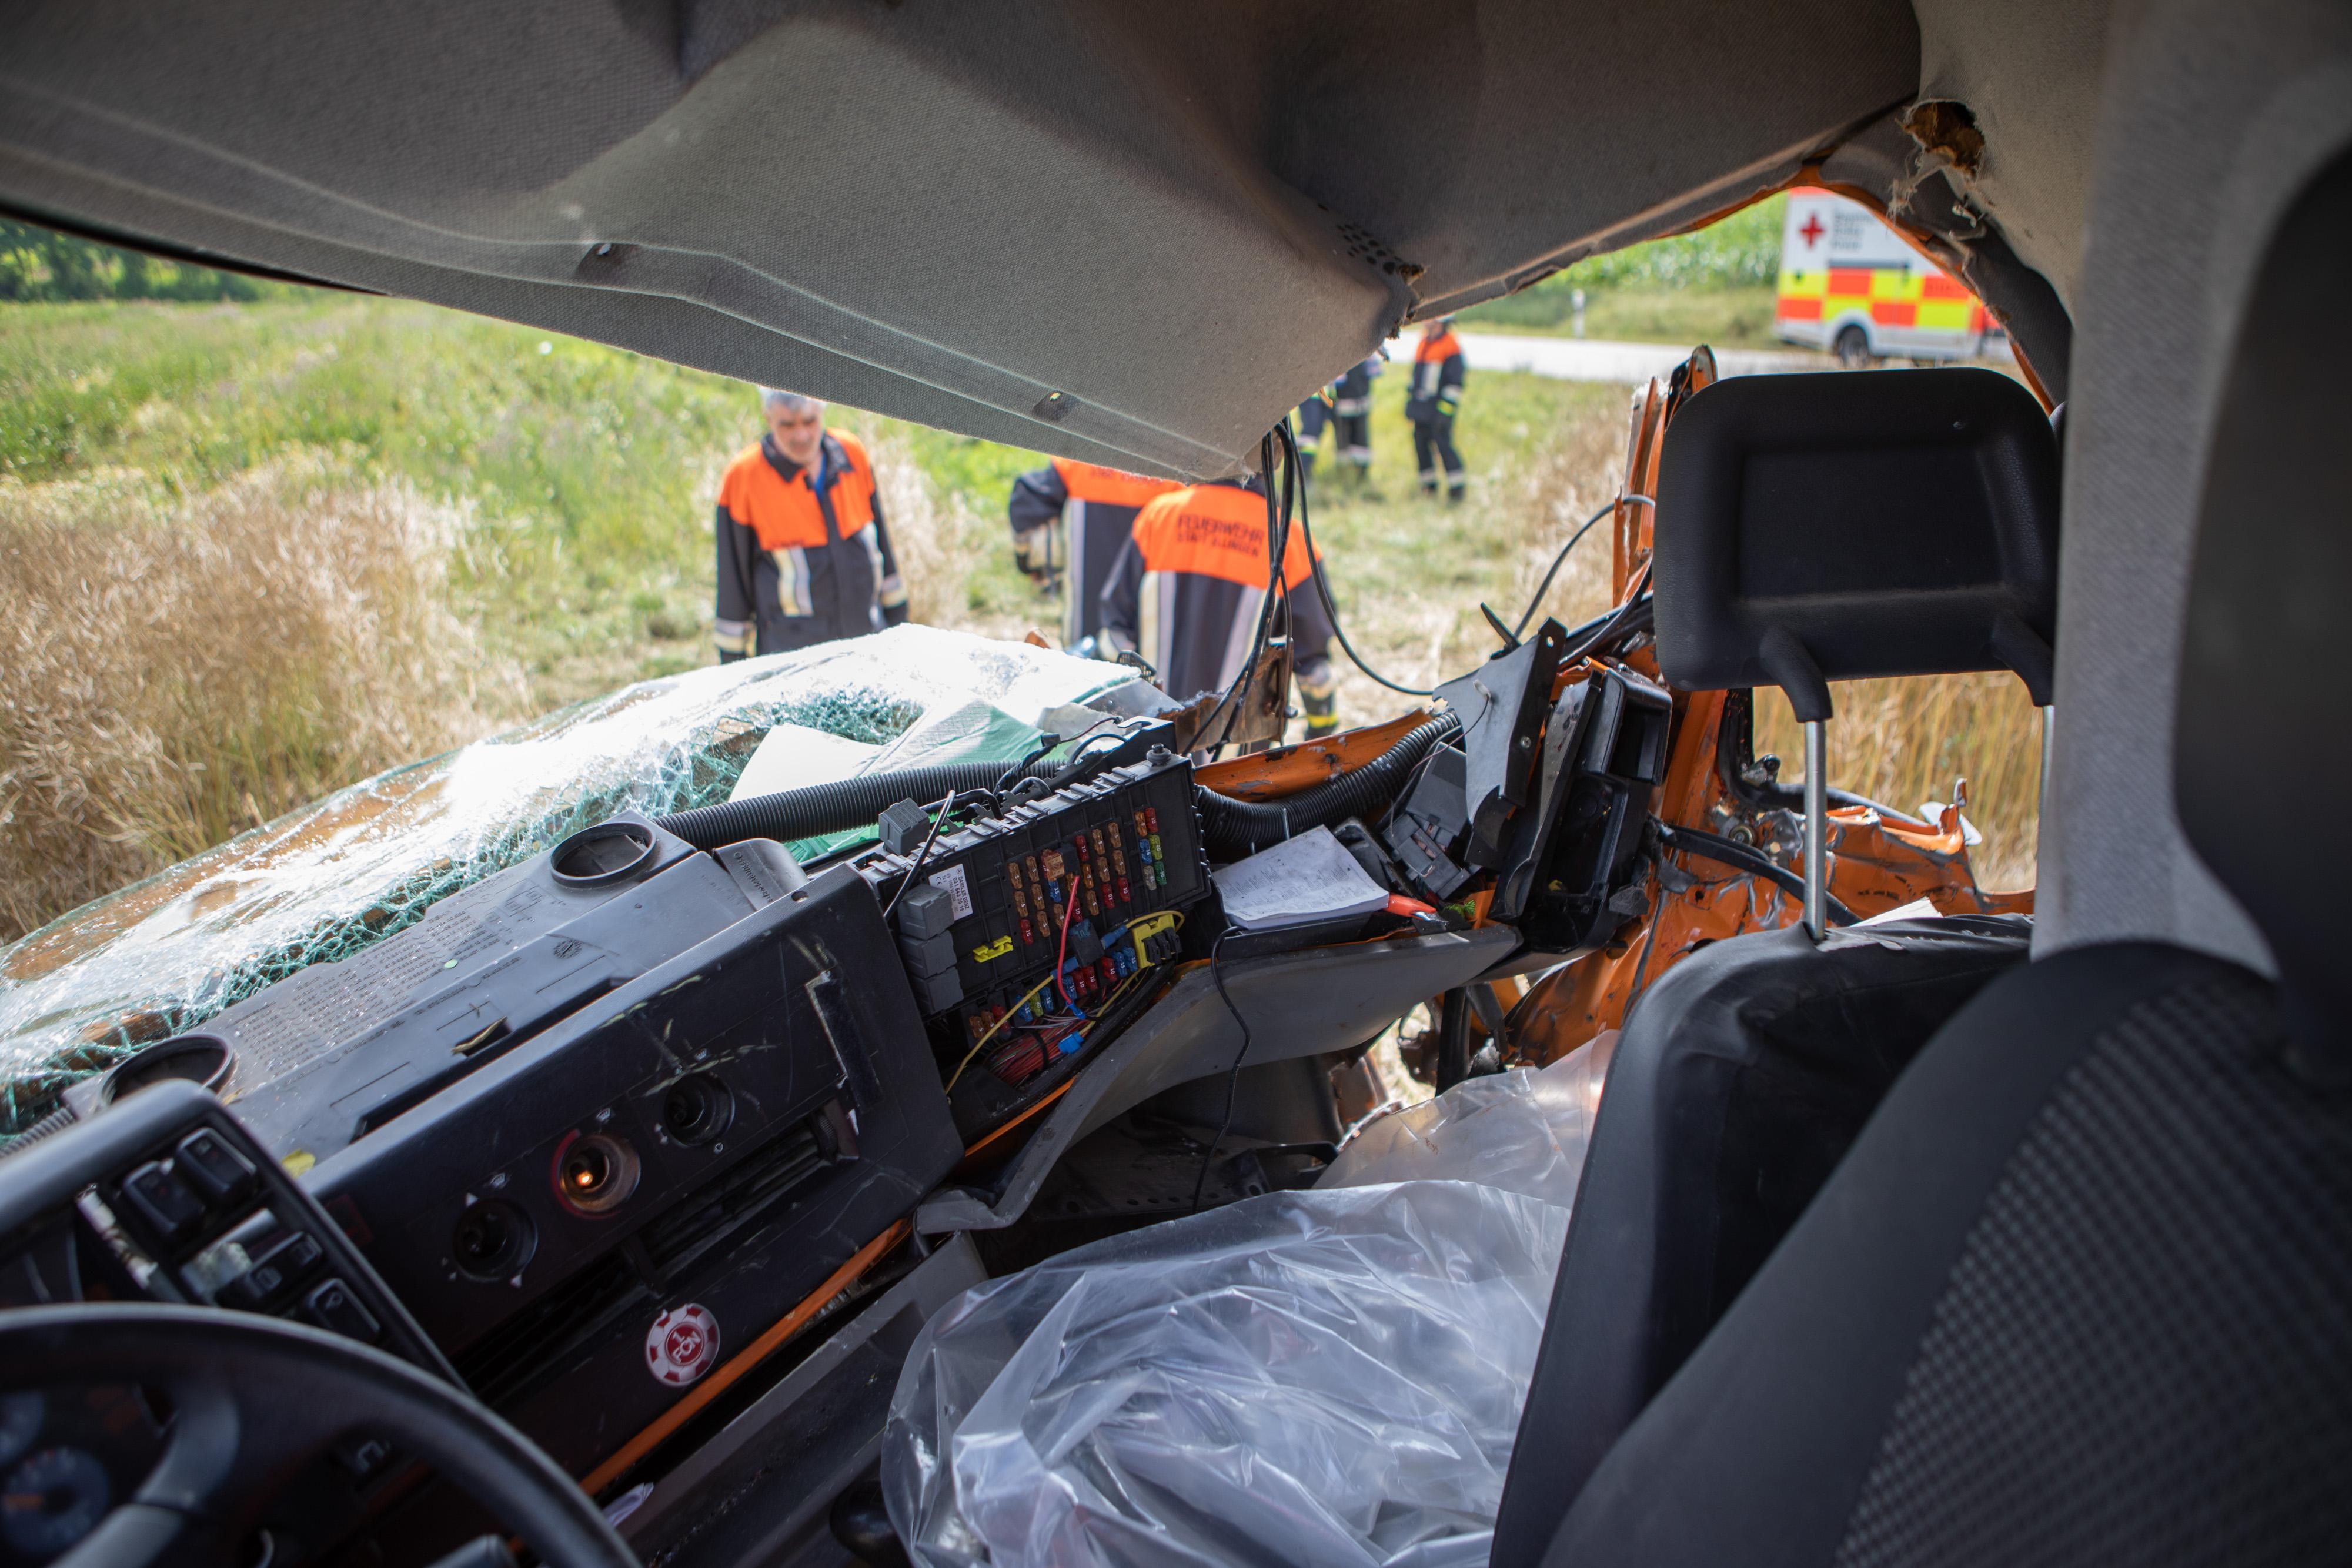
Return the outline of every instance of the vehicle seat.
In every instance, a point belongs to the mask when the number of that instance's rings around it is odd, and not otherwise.
[[[2020,916],[1909,920],[1835,932],[1818,948],[1799,926],[1719,942],[1669,970],[1647,994],[1616,1045],[1585,1166],[1496,1528],[1495,1562],[1532,1561],[1544,1548],[1571,1499],[1622,1434],[1722,1315],[1843,1158],[1890,1085],[1938,1028],[1990,980],[2025,961],[2031,923]]]
[[[1799,926],[1717,943],[1665,973],[1630,1017],[1612,1061],[1496,1527],[1496,1563],[1533,1561],[1609,1448],[1706,1335],[1812,1198],[1911,1057],[1987,982],[2026,958],[2030,922],[1975,917],[1902,921],[1811,941]],[[2059,503],[2055,439],[2037,402],[2008,377],[1967,369],[1738,379],[1706,389],[1675,419],[1662,460],[1655,569],[1660,668],[1675,685],[1692,690],[1782,682],[1801,716],[1828,716],[1828,679],[2016,667],[2038,704],[2048,702]]]
[[[2340,1557],[2352,1519],[2352,1041],[2347,919],[2301,839],[2248,806],[2246,758],[2259,754],[2275,779],[2341,777],[2352,753],[2335,606],[2352,590],[2352,472],[2340,438],[2352,405],[2341,373],[2352,328],[2325,312],[2352,237],[2352,159],[2324,174],[2283,225],[2243,327],[2208,468],[2174,734],[2177,803],[2189,840],[2271,943],[2281,981],[2179,946],[2145,942],[2076,948],[2008,973],[1985,987],[1922,1051],[1780,1247],[1571,1498],[1541,1499],[1559,1523],[1539,1550],[1525,1522],[1495,1563],[1744,1564],[2292,1563]],[[1504,1515],[1545,1511],[1522,1492],[1557,1489],[1549,1462],[1514,1467]],[[1604,1098],[1593,1159],[1618,1108]],[[1598,1197],[1588,1168],[1578,1225]]]

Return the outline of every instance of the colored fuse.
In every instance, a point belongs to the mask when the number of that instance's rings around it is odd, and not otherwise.
[[[1155,862],[1160,886],[1163,887],[1167,885],[1166,860],[1159,834],[1155,831],[1150,837],[1150,841],[1152,856]]]
[[[1127,856],[1118,824],[1115,821],[1107,825],[1111,853],[1111,864],[1116,878],[1119,899],[1122,904],[1132,904],[1133,900],[1128,875]]]
[[[1160,833],[1160,827],[1156,809],[1148,807],[1144,810],[1149,832],[1156,841]]]
[[[1112,883],[1115,869],[1109,858],[1103,829],[1098,825],[1090,831],[1094,860],[1103,880],[1103,892],[1106,902],[1113,902]]]
[[[1063,857],[1057,850],[1048,849],[1043,852],[1044,868],[1046,877],[1058,894],[1066,871]]]
[[[1004,866],[1006,880],[1016,914],[1021,940],[1025,945],[1035,941],[1027,895],[1022,882],[1018,860],[1009,860]]]
[[[1091,858],[1087,852],[1086,841],[1082,836],[1076,842],[1076,856],[1078,860],[1085,908],[1089,917],[1098,917],[1102,912],[1097,894],[1095,870]]]
[[[1034,1022],[1035,1016],[1030,1002],[1024,998],[1014,1014],[1017,1022],[1025,1025]]]
[[[1097,968],[1106,988],[1115,988],[1119,976],[1117,967],[1108,956],[1098,961]]]
[[[1045,903],[1045,881],[1041,873],[1038,857],[1033,854],[1025,858],[1026,881],[1029,887],[1034,892],[1038,904],[1038,914],[1042,919],[1047,913]]]
[[[1137,840],[1136,852],[1140,873],[1147,888],[1152,885],[1150,855],[1148,832],[1144,826],[1143,812],[1138,809],[1133,814]]]

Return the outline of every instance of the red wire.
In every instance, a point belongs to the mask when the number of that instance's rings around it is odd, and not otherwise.
[[[1073,875],[1069,891],[1065,902],[1065,915],[1062,922],[1055,977],[1055,985],[1067,1004],[1082,1018],[1086,1015],[1067,988],[1062,967],[1066,963],[1069,927],[1078,897],[1079,877]]]

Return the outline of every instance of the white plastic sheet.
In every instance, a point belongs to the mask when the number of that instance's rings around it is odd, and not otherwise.
[[[1541,1070],[1518,1069],[1464,1082],[1434,1098],[1380,1118],[1353,1138],[1318,1182],[1318,1190],[1424,1178],[1473,1181],[1569,1207],[1574,1198],[1615,1035],[1613,1030]]]
[[[1097,1243],[966,1293],[931,1320],[910,1350],[884,1441],[883,1473],[892,1522],[924,1568],[1246,1564],[1411,1568],[1483,1563],[1541,1332],[1595,1097],[1590,1048],[1539,1073],[1523,1070],[1465,1084],[1360,1136],[1317,1191],[1270,1195]]]

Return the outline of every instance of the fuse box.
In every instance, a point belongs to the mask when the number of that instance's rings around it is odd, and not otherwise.
[[[972,821],[943,824],[929,847],[872,853],[858,863],[887,901],[901,954],[962,1124],[968,1132],[1007,1115],[1059,1080],[1057,1071],[1123,1023],[1156,977],[1144,973],[1175,958],[1182,915],[1210,890],[1189,758],[1157,748],[1144,759]]]

